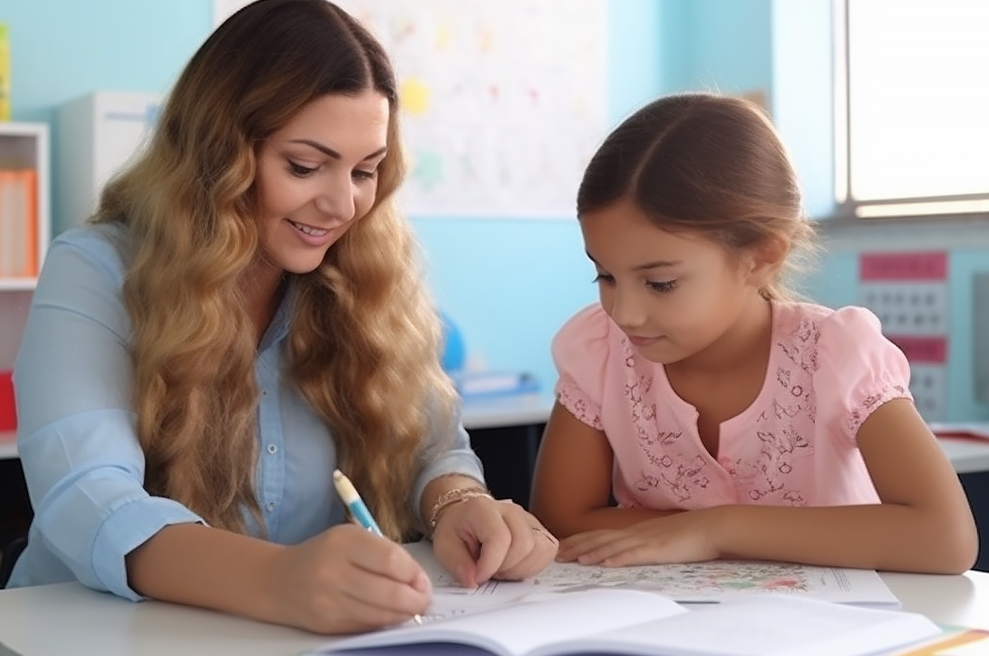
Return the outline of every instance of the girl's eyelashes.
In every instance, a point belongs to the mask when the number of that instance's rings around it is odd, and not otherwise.
[[[679,285],[679,278],[665,281],[647,281],[645,284],[653,291],[659,293],[669,293],[675,291]],[[595,277],[592,282],[596,284],[606,284],[611,285],[616,281],[612,275],[603,273],[598,273]]]
[[[377,174],[377,170],[365,170],[357,169],[352,172],[352,177],[356,180],[370,180],[374,179]]]
[[[675,291],[680,281],[674,278],[673,280],[663,281],[650,281],[646,284],[654,291],[661,293],[669,293]]]

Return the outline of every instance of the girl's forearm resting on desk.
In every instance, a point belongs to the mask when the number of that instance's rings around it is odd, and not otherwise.
[[[802,508],[755,506],[725,506],[697,512],[710,513],[710,534],[718,551],[724,557],[795,561],[812,564],[933,573],[957,573],[970,569],[976,557],[977,538],[967,518],[935,515],[913,507],[886,503],[878,505]]]
[[[642,521],[620,529],[585,528],[601,510],[604,482],[610,482],[612,462],[605,442],[561,415],[561,424],[568,430],[571,443],[581,437],[585,453],[581,460],[547,429],[556,462],[544,466],[543,498],[537,498],[545,515],[569,533],[577,531],[561,544],[560,559],[614,565],[702,560],[724,557],[802,562],[812,564],[933,573],[957,573],[972,567],[978,548],[977,532],[966,497],[954,470],[909,399],[896,398],[874,409],[857,430],[855,441],[881,503],[802,507],[755,505],[720,505]],[[586,493],[566,477],[566,468],[582,468],[580,480],[597,480],[596,489]],[[845,434],[827,439],[849,439]],[[842,484],[837,475],[833,484]]]
[[[557,535],[561,538],[587,531],[599,529],[620,529],[627,528],[648,520],[656,519],[684,512],[678,509],[662,510],[643,508],[602,507],[587,511],[572,517],[565,521],[557,521],[553,525]]]
[[[965,517],[932,514],[926,509],[888,504],[802,508],[744,505],[728,505],[689,511],[663,518],[646,520],[627,528],[594,530],[573,535],[561,544],[560,560],[577,560],[586,564],[621,565],[684,562],[722,558],[786,561],[817,565],[928,573],[958,573],[972,567],[978,542],[971,524]]]

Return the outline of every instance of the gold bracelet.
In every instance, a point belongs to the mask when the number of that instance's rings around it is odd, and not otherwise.
[[[494,500],[494,498],[486,489],[477,487],[471,487],[467,488],[454,488],[443,493],[437,498],[430,511],[428,525],[430,532],[434,531],[438,520],[442,512],[451,506],[468,500],[474,498],[482,497]]]

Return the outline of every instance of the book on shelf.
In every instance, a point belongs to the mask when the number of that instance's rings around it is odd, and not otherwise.
[[[17,422],[12,371],[4,371],[0,370],[0,442],[8,434],[12,439],[17,426]]]
[[[10,35],[9,26],[5,23],[0,23],[0,121],[9,121],[11,118],[11,70]]]
[[[31,168],[20,169],[0,169],[0,277],[35,277],[38,272],[38,239],[37,172]]]
[[[940,438],[948,438],[982,440],[989,442],[989,421],[980,422],[976,421],[970,422],[928,422],[928,426],[935,435]]]
[[[459,616],[426,617],[423,625],[412,624],[328,642],[307,655],[383,656],[393,654],[503,656],[574,656],[578,655],[675,656],[861,656],[884,653],[939,635],[942,630],[923,615],[895,610],[863,607],[789,595],[755,595],[689,608],[656,593],[627,589],[595,589],[538,596],[517,603]]]

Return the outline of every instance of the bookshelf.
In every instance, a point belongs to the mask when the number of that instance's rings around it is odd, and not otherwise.
[[[0,242],[0,254],[6,258],[0,279],[0,372],[9,371],[12,366],[24,329],[37,277],[50,241],[49,190],[50,186],[49,127],[44,123],[0,122],[0,181],[4,187],[0,191]],[[9,434],[0,435],[0,459],[14,457],[16,449]],[[26,222],[31,215],[33,227],[20,226],[18,222]],[[13,261],[21,271],[13,274]],[[12,192],[9,185],[22,184]],[[28,169],[34,173],[24,174]]]
[[[50,240],[49,189],[49,131],[47,123],[34,123],[0,122],[0,204],[0,211],[19,210],[34,215],[33,226],[21,225],[23,221],[0,217],[0,238],[4,242],[0,247],[0,258],[7,257],[6,264],[0,261],[0,292],[20,292],[32,290]],[[26,196],[7,203],[3,182],[5,176],[14,176],[25,170],[33,171],[32,188],[17,187]],[[15,241],[19,241],[33,251],[17,253],[17,257],[34,264],[26,265],[19,258],[16,266],[11,260],[19,249]],[[23,210],[24,203],[28,203],[35,211]],[[11,267],[23,270],[19,273],[11,273]],[[22,183],[20,179],[10,178],[17,183]],[[27,246],[29,240],[34,246]]]

